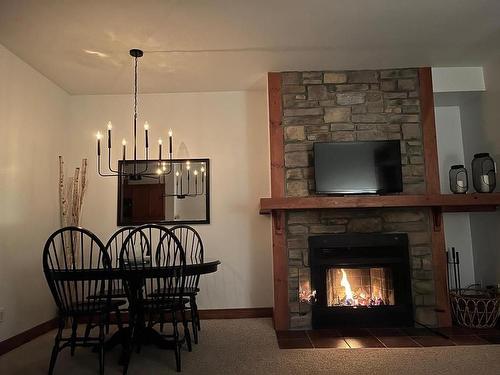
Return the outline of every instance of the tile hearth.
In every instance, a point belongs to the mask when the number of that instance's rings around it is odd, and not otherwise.
[[[280,349],[302,349],[325,348],[353,349],[360,348],[400,348],[423,347],[450,346],[485,345],[500,344],[500,329],[472,329],[457,327],[450,328],[440,328],[436,330],[448,338],[439,335],[423,328],[385,328],[363,329],[362,328],[309,330],[281,331],[276,332],[277,339]]]

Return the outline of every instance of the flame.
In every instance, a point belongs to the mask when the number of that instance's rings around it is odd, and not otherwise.
[[[309,282],[305,282],[300,285],[299,290],[299,298],[300,302],[307,303],[314,303],[316,298],[316,290],[311,290],[310,284]]]
[[[343,288],[344,286],[346,297],[346,301],[350,300],[352,301],[354,300],[354,296],[352,291],[351,286],[347,278],[346,271],[345,273],[344,269],[341,269],[342,274],[341,285]]]

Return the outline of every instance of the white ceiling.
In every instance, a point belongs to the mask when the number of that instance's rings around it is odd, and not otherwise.
[[[146,51],[139,65],[140,92],[169,92],[255,89],[265,87],[265,75],[269,71],[374,68],[420,66],[480,66],[500,52],[500,1],[494,0],[207,0],[147,0],[143,1],[115,0],[0,0],[0,43],[71,94],[99,94],[130,93],[132,89],[132,59],[128,54],[129,48],[140,48]]]

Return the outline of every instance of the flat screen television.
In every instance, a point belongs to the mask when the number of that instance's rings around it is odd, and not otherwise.
[[[387,141],[345,142],[332,143],[328,142],[322,142],[314,143],[314,165],[316,192],[323,194],[385,194],[403,192],[400,140],[389,140]]]

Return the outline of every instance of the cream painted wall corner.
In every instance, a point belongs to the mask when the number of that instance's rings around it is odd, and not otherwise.
[[[55,317],[56,310],[42,271],[42,252],[46,237],[59,226],[58,209],[58,155],[65,153],[65,130],[67,123],[67,112],[69,96],[61,89],[0,45],[0,113],[2,113],[0,158],[2,162],[0,170],[0,308],[4,308],[4,320],[0,325],[0,341],[8,338]]]

